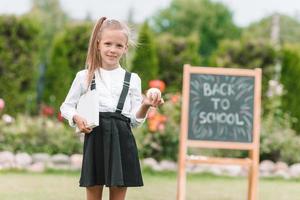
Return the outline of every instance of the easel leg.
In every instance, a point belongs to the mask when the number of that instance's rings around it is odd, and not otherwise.
[[[179,171],[179,176],[177,188],[177,200],[185,200],[186,194],[186,176],[185,172],[181,172],[181,174]]]
[[[259,171],[258,167],[259,159],[259,154],[258,150],[252,150],[249,152],[249,156],[252,161],[252,163],[249,169],[248,182],[248,200],[258,200],[258,185]]]
[[[181,151],[180,149],[178,164],[178,174],[177,191],[177,200],[185,200],[186,196],[186,161],[186,151],[184,147],[182,147]]]

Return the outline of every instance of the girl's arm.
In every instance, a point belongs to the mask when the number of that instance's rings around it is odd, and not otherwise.
[[[155,107],[163,103],[163,99],[157,96],[152,96],[155,97],[150,99],[143,95],[142,96],[141,87],[141,81],[140,77],[136,74],[132,72],[131,89],[131,95],[132,115],[131,119],[132,123],[132,126],[136,126],[140,124],[144,121],[148,111],[151,106]]]
[[[139,110],[138,110],[136,114],[136,118],[145,118],[149,108],[150,108],[150,105],[142,104],[141,105],[141,106]]]
[[[86,119],[78,115],[76,111],[76,107],[81,96],[86,89],[87,85],[84,84],[85,79],[86,75],[86,70],[84,70],[77,73],[65,100],[61,106],[60,109],[63,117],[67,119],[69,122],[70,126],[74,127],[77,125],[80,131],[85,133],[89,133],[93,130],[90,128],[88,128]]]
[[[82,80],[81,79],[83,78],[81,73],[79,71],[76,75],[75,79],[74,79],[69,91],[65,99],[60,108],[61,114],[63,117],[69,121],[70,126],[75,127],[75,122],[74,124],[73,117],[77,114],[76,110],[76,106],[82,93],[82,88],[81,84]]]

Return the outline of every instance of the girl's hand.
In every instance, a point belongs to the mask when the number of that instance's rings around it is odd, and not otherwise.
[[[149,106],[156,107],[163,104],[164,102],[163,98],[161,98],[161,96],[157,93],[154,92],[149,95],[147,96],[149,97],[145,96],[144,95],[143,104]]]
[[[78,115],[74,115],[73,118],[73,120],[76,124],[80,131],[87,134],[91,132],[92,130],[92,128],[87,127],[87,121],[83,118]]]

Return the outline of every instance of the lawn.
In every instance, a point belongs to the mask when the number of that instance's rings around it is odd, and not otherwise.
[[[85,189],[78,187],[79,172],[49,171],[45,173],[39,174],[24,172],[16,172],[10,171],[0,172],[0,199],[3,200],[85,200]],[[247,189],[247,179],[243,177],[233,178],[234,177],[215,176],[207,174],[188,175],[187,186],[187,200],[245,200]],[[176,173],[172,172],[153,172],[148,170],[144,170],[144,180],[145,186],[140,188],[131,188],[128,190],[127,199],[132,200],[164,200],[175,199],[176,195]],[[259,200],[300,200],[300,179],[286,180],[279,178],[265,178],[260,180],[259,187]],[[107,197],[107,188],[105,191],[105,197]]]

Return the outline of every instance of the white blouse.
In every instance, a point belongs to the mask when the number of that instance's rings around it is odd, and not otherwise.
[[[106,70],[102,68],[100,70],[96,70],[95,74],[96,90],[99,95],[99,112],[115,112],[123,86],[123,82],[126,70],[119,66],[118,68],[111,70]],[[73,117],[76,113],[76,106],[78,102],[81,95],[86,91],[87,87],[87,83],[86,79],[87,75],[87,70],[85,69],[77,73],[75,78],[67,95],[65,100],[61,106],[60,109],[62,116],[69,121],[70,126],[74,127]],[[123,107],[122,114],[131,119],[131,125],[136,126],[142,123],[146,118],[136,118],[136,114],[140,107],[143,99],[141,92],[141,79],[136,73],[132,73],[131,77],[129,90]]]

